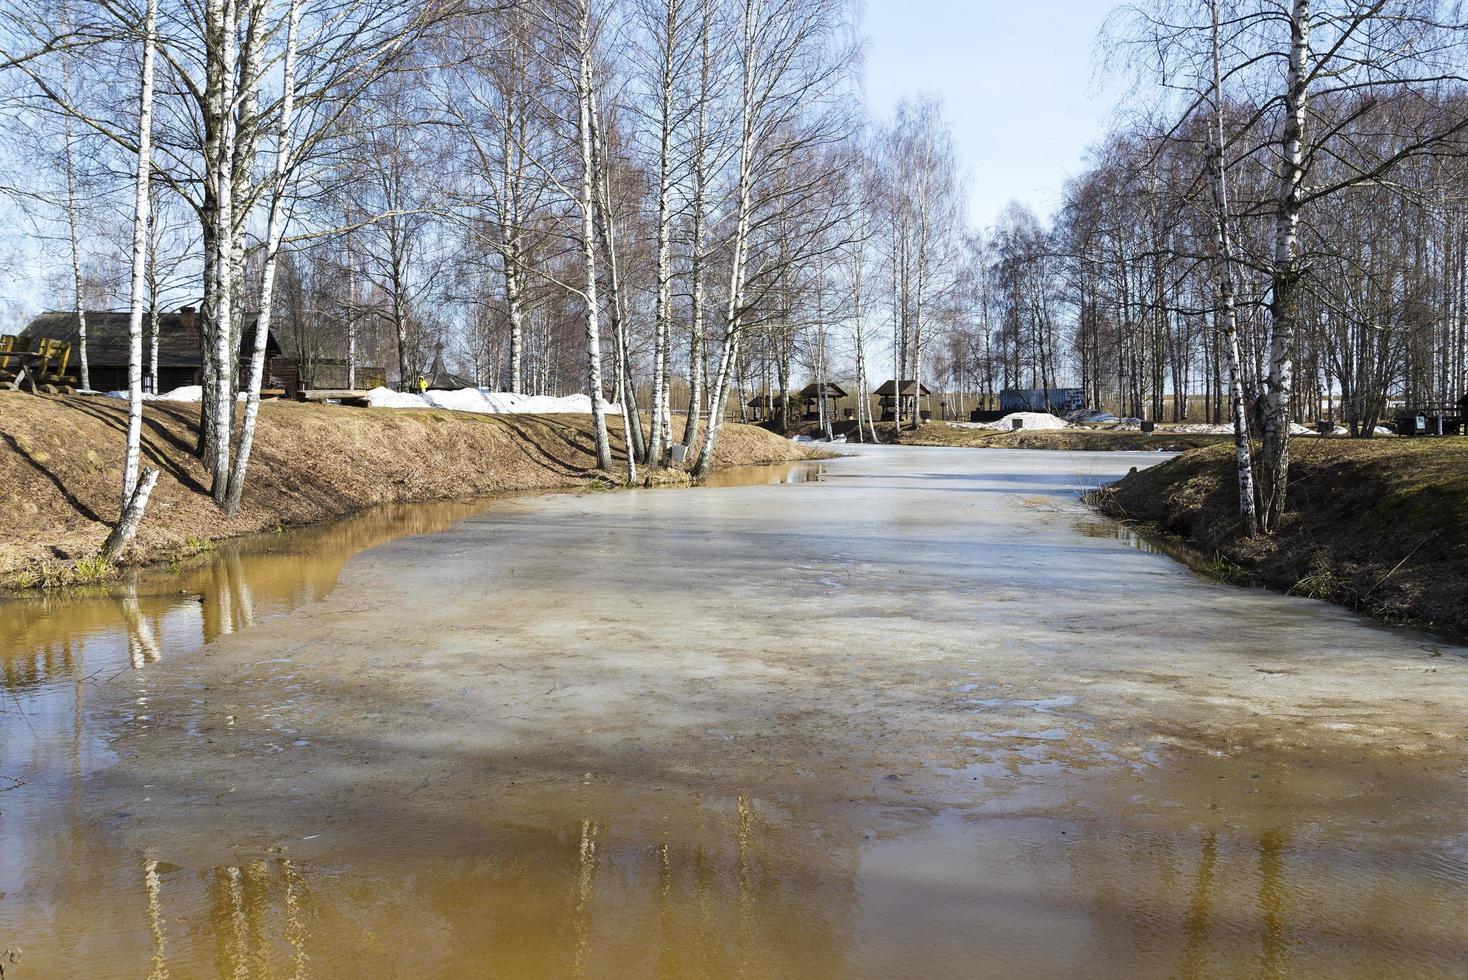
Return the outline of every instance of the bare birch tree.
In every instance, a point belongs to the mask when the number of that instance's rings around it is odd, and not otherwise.
[[[110,561],[121,553],[136,532],[159,474],[157,468],[141,471],[141,435],[143,412],[143,323],[146,288],[146,267],[149,221],[155,62],[157,46],[157,0],[147,0],[145,16],[141,31],[143,44],[137,135],[138,154],[135,183],[128,339],[128,416],[119,519],[103,545],[102,556]]]

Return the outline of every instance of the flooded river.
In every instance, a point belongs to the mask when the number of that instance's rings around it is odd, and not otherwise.
[[[1075,493],[1157,460],[1151,455],[884,448],[823,466],[734,479],[722,488],[556,496],[402,508],[225,548],[176,573],[149,572],[108,595],[0,603],[0,951],[6,980],[61,977],[1461,976],[1468,967],[1468,650],[1422,634],[1378,627],[1328,605],[1216,584],[1096,523]]]

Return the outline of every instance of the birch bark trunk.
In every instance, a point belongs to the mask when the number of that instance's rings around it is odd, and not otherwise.
[[[588,99],[592,149],[594,229],[598,229],[604,262],[603,272],[606,278],[608,311],[613,331],[615,386],[624,422],[626,476],[629,484],[637,481],[637,459],[645,456],[644,435],[630,365],[629,339],[623,312],[616,244],[616,234],[611,205],[610,178],[610,161],[600,125],[595,86],[595,75],[593,66],[587,70]]]
[[[73,304],[78,326],[78,361],[79,381],[82,389],[90,390],[89,356],[80,250],[79,218],[76,188],[74,133],[72,116],[68,113],[63,115],[63,155],[67,218],[69,231],[73,289]],[[70,54],[63,54],[61,61],[61,84],[64,99],[70,100]],[[63,3],[61,15],[64,24],[69,24],[69,7]]]
[[[270,193],[265,253],[259,310],[251,358],[246,407],[229,483],[225,511],[232,516],[237,513],[241,502],[259,409],[265,359],[272,313],[276,270],[284,229],[284,202],[290,155],[292,151],[292,130],[295,100],[297,45],[300,14],[300,0],[289,0],[286,46],[283,69],[281,114]]]
[[[589,0],[581,0],[579,12],[576,91],[578,106],[578,131],[581,169],[580,180],[580,243],[586,280],[583,293],[586,309],[586,335],[588,366],[588,391],[591,401],[597,463],[599,469],[610,473],[612,466],[612,457],[606,422],[602,382],[602,359],[600,345],[598,278],[594,216],[596,193],[595,181],[596,167],[592,128],[592,100],[591,13]]]
[[[1210,171],[1215,218],[1218,277],[1218,320],[1228,365],[1230,402],[1234,431],[1241,532],[1246,538],[1258,533],[1252,450],[1243,386],[1237,327],[1237,313],[1234,293],[1235,261],[1231,236],[1225,155],[1226,139],[1219,26],[1219,0],[1210,0],[1212,23],[1212,87],[1215,116],[1210,149]]]
[[[220,82],[209,106],[219,128],[216,152],[208,162],[208,179],[215,190],[216,208],[214,275],[215,304],[212,325],[212,365],[214,398],[208,461],[212,480],[211,495],[222,507],[228,491],[229,458],[234,410],[233,383],[230,374],[234,357],[231,347],[234,320],[233,297],[235,278],[233,267],[235,226],[233,210],[234,183],[232,172],[235,153],[235,116],[237,56],[236,26],[237,12],[235,0],[210,0],[206,9],[218,46]]]
[[[862,425],[865,416],[872,442],[878,441],[870,403],[869,384],[866,368],[864,327],[864,297],[865,229],[861,229],[856,238],[853,249],[853,318],[855,333],[856,359],[856,427],[857,441],[864,441]]]
[[[505,88],[506,105],[501,136],[501,185],[504,189],[500,233],[503,249],[506,310],[509,332],[510,390],[516,394],[523,394],[524,325],[522,267],[524,252],[522,245],[524,210],[522,206],[524,159],[525,119],[519,101],[524,95],[519,79],[514,79],[514,90]],[[510,42],[514,69],[523,75],[524,63],[521,37],[517,34]]]
[[[152,198],[153,186],[150,179],[150,198],[147,237],[146,283],[147,291],[148,322],[145,340],[148,355],[144,389],[153,394],[158,394],[159,305],[160,281],[158,273],[158,264],[161,251],[160,234],[157,225],[157,207]]]
[[[658,192],[656,297],[651,430],[649,436],[646,459],[648,465],[655,468],[666,466],[670,437],[668,431],[668,350],[671,295],[671,230],[673,91],[678,25],[679,0],[666,0],[661,50],[660,103],[659,188]]]
[[[700,73],[694,157],[690,274],[692,288],[689,369],[690,394],[682,442],[685,449],[693,449],[700,428],[706,384],[704,251],[705,207],[708,172],[708,108],[711,92],[713,66],[711,44],[712,20],[711,0],[701,0],[700,51]]]
[[[64,162],[73,285],[73,304],[78,326],[78,349],[79,381],[82,389],[91,390],[90,378],[87,329],[80,250],[79,219],[76,189],[74,150],[74,137],[71,119],[67,115],[64,122]],[[66,88],[67,61],[63,59],[63,88]]]
[[[157,0],[148,0],[145,17],[138,131],[138,158],[136,170],[130,283],[128,388],[129,406],[125,454],[118,521],[103,547],[102,556],[110,561],[121,553],[136,532],[158,474],[155,468],[140,477],[143,397],[142,384],[143,332],[152,153],[152,127],[156,41]]]
[[[354,246],[354,237],[351,204],[345,206],[344,226],[347,230],[345,236],[346,322],[347,355],[346,360],[346,386],[348,390],[356,390],[357,320],[359,313],[357,298],[357,264]]]
[[[745,0],[742,8],[741,29],[742,38],[741,63],[741,126],[736,197],[736,213],[723,343],[709,406],[709,417],[693,474],[696,479],[705,478],[711,469],[718,432],[723,419],[730,375],[741,341],[746,270],[745,266],[753,196],[753,159],[754,155],[756,31],[754,21],[754,0]]]
[[[1294,351],[1298,322],[1299,281],[1298,232],[1304,181],[1303,161],[1308,89],[1309,41],[1311,18],[1310,0],[1293,0],[1289,21],[1291,43],[1286,84],[1285,116],[1281,142],[1283,170],[1277,195],[1272,280],[1270,359],[1262,424],[1262,457],[1260,465],[1260,530],[1271,534],[1277,529],[1284,510],[1290,460],[1289,416],[1294,386]]]

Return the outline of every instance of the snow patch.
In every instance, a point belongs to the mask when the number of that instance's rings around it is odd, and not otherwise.
[[[1012,431],[1014,419],[1022,420],[1024,430],[1049,430],[1064,429],[1069,427],[1069,423],[1058,417],[1048,413],[1024,412],[1018,412],[1007,415],[995,422],[981,425],[981,428],[998,431]]]
[[[590,414],[592,409],[590,396],[582,394],[563,397],[521,395],[473,388],[450,391],[430,391],[424,394],[394,391],[383,386],[370,390],[365,397],[370,407],[377,408],[415,409],[433,408],[482,414]],[[620,405],[605,403],[605,411],[611,415],[621,415]]]
[[[201,385],[187,385],[165,392],[156,394],[147,392],[142,392],[142,400],[146,402],[198,402],[202,400],[203,389]],[[127,390],[105,391],[105,397],[121,400],[128,400],[129,394]],[[238,397],[242,401],[247,399],[247,393],[240,393]]]

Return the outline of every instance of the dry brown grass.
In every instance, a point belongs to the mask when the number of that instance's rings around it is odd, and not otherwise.
[[[434,410],[396,411],[267,401],[261,408],[250,476],[239,515],[227,519],[210,500],[206,471],[191,452],[197,437],[197,405],[150,404],[146,409],[143,442],[146,464],[163,470],[144,522],[125,560],[130,563],[166,558],[212,540],[329,519],[382,503],[481,496],[612,484],[617,479],[595,473],[590,419],[584,416],[485,416]],[[112,399],[38,396],[0,391],[0,582],[3,587],[65,580],[78,561],[94,556],[117,512],[127,404]],[[752,426],[725,424],[714,460],[719,467],[806,459],[802,447]],[[614,452],[622,454],[622,422],[613,419]]]

